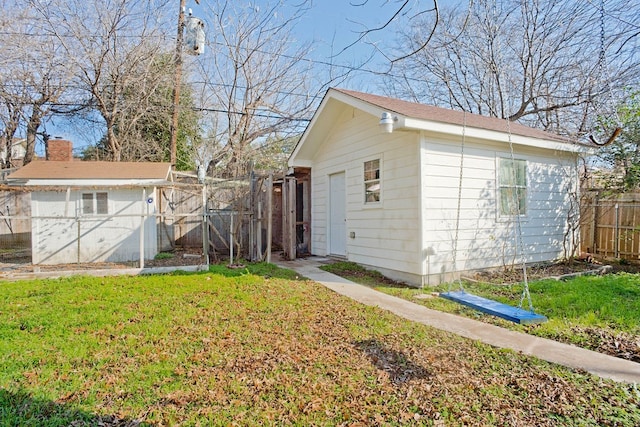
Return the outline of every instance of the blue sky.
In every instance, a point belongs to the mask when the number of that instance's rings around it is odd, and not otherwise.
[[[408,52],[397,48],[397,30],[406,28],[411,18],[424,11],[433,8],[433,0],[410,0],[407,5],[389,26],[381,30],[368,32],[364,39],[359,39],[363,31],[379,28],[389,21],[406,0],[313,0],[312,8],[303,20],[303,24],[298,29],[301,37],[317,41],[315,55],[328,58],[331,54],[331,44],[333,40],[333,53],[336,61],[357,64],[374,55],[373,60],[363,68],[380,71],[388,68],[388,60],[384,56],[396,58]],[[354,83],[361,86],[352,89],[368,90],[375,91],[376,78],[367,79],[366,74],[361,74],[364,79]],[[438,0],[439,8],[451,6],[467,0]],[[379,47],[385,53],[376,52],[373,44]]]
[[[383,29],[375,31],[369,31],[364,38],[360,39],[363,32],[381,27],[392,18],[405,0],[314,0],[311,8],[297,29],[300,38],[314,41],[314,58],[321,60],[331,60],[343,64],[359,65],[371,58],[371,60],[362,68],[377,71],[388,69],[388,61],[373,45],[383,50],[388,57],[394,58],[403,54],[395,47],[396,31],[406,26],[410,18],[420,11],[434,7],[432,0],[411,0],[400,15],[398,15],[390,25]],[[374,91],[379,82],[378,77],[370,73],[363,72],[350,82],[353,89]],[[438,5],[450,4],[455,0],[439,0]]]
[[[342,65],[358,66],[374,56],[363,68],[378,71],[386,69],[388,62],[373,46],[374,44],[384,49],[386,54],[393,59],[404,54],[394,47],[398,29],[406,27],[409,20],[420,12],[433,8],[433,0],[409,0],[407,5],[388,27],[382,30],[369,32],[363,39],[359,39],[363,31],[381,27],[394,16],[405,0],[310,0],[310,6],[294,30],[294,37],[301,42],[313,42],[313,50],[309,59],[324,62],[330,62]],[[376,78],[373,74],[364,72],[351,82],[352,89],[375,91]],[[465,3],[470,0],[438,0],[438,4],[441,9],[461,2]],[[288,14],[287,5],[299,5],[303,0],[284,0],[283,14]],[[186,0],[187,8],[192,8],[196,17],[200,8],[194,0]],[[274,0],[254,0],[254,5],[260,6],[274,5]],[[205,5],[208,0],[200,0],[201,5]]]

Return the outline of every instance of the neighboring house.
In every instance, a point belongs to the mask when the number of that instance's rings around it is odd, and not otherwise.
[[[34,161],[8,176],[8,186],[26,186],[31,193],[32,237],[32,264],[56,264],[82,262],[108,262],[137,261],[144,252],[144,259],[152,259],[158,252],[157,220],[156,216],[158,187],[170,184],[170,163],[124,162],[41,161]],[[62,141],[61,150],[70,152],[70,142]]]
[[[526,262],[539,262],[563,258],[576,246],[578,233],[578,157],[585,147],[553,134],[502,120],[342,89],[329,89],[289,160],[297,184],[288,189],[304,201],[283,195],[283,200],[297,216],[283,223],[305,225],[293,233],[298,248],[307,248],[315,255],[340,257],[378,270],[391,277],[419,286],[450,280],[465,271],[513,265],[520,262],[520,252],[524,252]],[[524,251],[518,249],[518,236],[522,236]]]
[[[22,166],[23,161],[26,154],[26,139],[22,138],[21,139],[15,138],[12,141],[10,149],[11,157],[10,156],[11,167],[17,167]],[[6,144],[2,144],[3,148],[0,152],[0,166],[2,166],[6,160],[8,152]]]

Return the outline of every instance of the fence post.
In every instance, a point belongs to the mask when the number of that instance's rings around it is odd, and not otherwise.
[[[140,231],[140,240],[139,244],[140,258],[139,262],[140,266],[140,270],[144,268],[144,239],[145,217],[145,207],[147,203],[146,188],[143,187],[142,192],[141,220]]]
[[[256,226],[256,234],[255,232],[256,240],[256,260],[262,261],[262,222],[263,218],[262,211],[262,202],[258,200],[256,204],[257,210],[257,217],[255,222]]]
[[[601,238],[601,234],[600,230],[602,205],[601,202],[601,192],[599,189],[596,193],[594,200],[593,215],[593,234],[592,251],[594,254],[598,254],[600,250],[599,245]],[[609,246],[605,244],[605,256]]]
[[[205,262],[207,266],[210,264],[209,253],[209,244],[208,221],[208,216],[207,195],[208,193],[206,184],[204,184],[202,188],[203,217],[202,224],[203,254],[205,258]]]
[[[598,190],[592,200],[593,204],[591,211],[593,218],[591,230],[590,240],[591,252],[597,255],[598,251],[597,243],[598,229],[597,231],[598,225],[598,211],[599,197],[600,193]]]
[[[234,238],[233,227],[234,223],[233,218],[233,212],[231,212],[230,215],[230,235],[229,239],[230,255],[230,264],[228,265],[233,265],[234,255]]]
[[[273,193],[273,174],[270,174],[268,178],[267,185],[267,211],[266,215],[267,219],[267,233],[266,240],[267,238],[266,247],[266,262],[271,264],[271,256],[272,234],[272,211]]]
[[[81,260],[81,226],[80,215],[76,216],[77,226],[77,264],[80,264]]]
[[[256,241],[255,237],[256,221],[256,207],[255,200],[256,202],[255,187],[255,174],[252,168],[250,176],[249,189],[249,211],[248,209],[249,217],[249,250],[248,259],[252,261],[256,261]]]
[[[615,258],[618,259],[619,258],[620,244],[619,220],[619,205],[617,202],[614,207],[615,211],[615,232],[614,236],[615,242],[614,241],[615,246],[614,248],[615,254]]]

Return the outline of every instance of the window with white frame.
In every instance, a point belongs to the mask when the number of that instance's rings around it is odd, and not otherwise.
[[[381,198],[380,162],[380,159],[377,159],[364,162],[364,181],[365,203],[373,203],[380,202]]]
[[[526,160],[518,160],[506,158],[499,158],[498,167],[498,182],[499,210],[500,216],[504,216],[527,215],[527,165]]]
[[[82,193],[82,211],[83,215],[96,215],[108,214],[108,192],[91,192],[89,193]]]

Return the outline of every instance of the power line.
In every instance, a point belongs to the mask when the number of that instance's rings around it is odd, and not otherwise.
[[[378,76],[386,76],[399,78],[404,76],[393,75],[387,72],[381,72],[359,66],[355,66],[335,63],[333,62],[296,56],[278,52],[271,52],[259,49],[254,49],[243,47],[239,48],[266,55],[280,57],[288,59],[296,60],[314,65],[321,65],[345,70],[351,72],[362,72]],[[56,37],[77,38],[77,36],[69,34],[65,35],[43,34],[27,33],[0,31],[0,35],[10,35],[24,37]],[[208,46],[218,46],[226,48],[234,48],[238,47],[229,44],[216,41],[208,42]],[[152,36],[132,36],[123,35],[118,37],[140,38],[140,39]],[[87,38],[101,38],[101,36],[95,35],[96,36],[88,35]],[[175,38],[170,36],[164,36],[164,41]],[[419,81],[419,79],[408,79]]]
[[[260,49],[256,49],[240,46],[240,49],[246,50],[264,55],[273,56],[302,62],[314,65],[319,65],[342,70],[348,73],[362,73],[372,75],[378,77],[382,76],[419,83],[423,83],[422,79],[405,75],[400,75],[384,71],[378,71],[360,66],[356,66],[336,63],[328,61],[296,56],[280,52],[272,52]],[[189,83],[221,87],[233,87],[247,89],[247,87],[222,83],[202,81],[189,82]],[[213,41],[206,43],[210,46],[217,46],[225,48],[234,48],[238,47],[230,44],[217,41]],[[274,91],[273,93],[284,95],[303,97],[310,97],[306,94],[283,91]],[[0,31],[0,34],[4,34],[28,36],[43,36],[56,37],[52,34],[44,35],[29,33],[10,33]],[[310,95],[315,100],[322,98],[323,94]],[[169,39],[173,39],[176,37],[165,36],[165,40]],[[65,35],[65,37],[77,37],[72,35]],[[142,38],[142,36],[129,36],[136,37]],[[97,38],[98,36],[91,36]]]
[[[308,118],[296,118],[279,115],[264,113],[255,112],[251,114],[252,116],[275,119],[291,121],[300,122],[309,122],[312,120]],[[212,112],[228,114],[234,114],[244,116],[250,114],[245,112],[233,111],[220,109],[199,107],[191,107],[192,111],[197,111]]]
[[[211,112],[227,114],[231,114],[243,116],[250,115],[257,117],[281,120],[293,122],[310,122],[311,118],[297,118],[289,116],[280,115],[264,112],[257,112],[249,113],[241,111],[236,111],[224,109],[201,107],[189,107],[179,106],[179,108],[183,110],[188,109],[193,111],[206,112]],[[48,107],[71,107],[92,109],[97,110],[95,105],[87,103],[70,103],[57,102],[44,104]],[[149,109],[153,111],[169,111],[170,106],[158,105]],[[24,102],[16,103],[16,105],[27,106],[31,106],[33,103]]]

